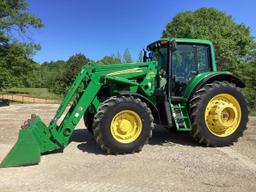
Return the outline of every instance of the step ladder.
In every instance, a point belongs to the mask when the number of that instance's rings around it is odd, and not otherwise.
[[[180,104],[173,104],[170,102],[169,101],[172,114],[173,119],[175,123],[176,127],[178,131],[191,131],[191,125],[189,115],[186,106],[179,103]]]

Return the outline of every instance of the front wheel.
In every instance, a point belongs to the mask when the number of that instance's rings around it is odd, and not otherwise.
[[[101,148],[104,151],[111,154],[130,153],[136,152],[141,150],[145,143],[147,143],[152,134],[153,122],[153,117],[151,111],[146,104],[137,98],[131,97],[126,97],[112,97],[104,102],[96,114],[94,119],[93,126],[94,137],[95,137],[97,143]]]
[[[235,85],[228,82],[217,81],[210,84],[207,84],[197,91],[195,93],[190,101],[190,113],[192,128],[192,135],[194,139],[205,145],[210,146],[226,146],[231,144],[237,140],[243,133],[246,127],[248,120],[248,112],[247,103],[244,96],[241,92]]]

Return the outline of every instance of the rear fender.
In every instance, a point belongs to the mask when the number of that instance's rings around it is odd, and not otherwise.
[[[234,83],[237,87],[244,88],[245,86],[245,84],[237,77],[231,73],[229,72],[207,72],[198,75],[192,79],[192,80],[187,87],[185,91],[184,98],[187,102],[191,96],[194,92],[202,87],[206,84],[212,83],[214,81],[227,81],[231,83]]]

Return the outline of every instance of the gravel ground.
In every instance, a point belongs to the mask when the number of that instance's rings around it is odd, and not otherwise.
[[[65,192],[114,191],[155,191],[201,191],[205,192],[210,191],[226,191],[231,192],[256,191],[256,117],[251,117],[247,130],[242,138],[234,145],[230,147],[218,148],[209,148],[200,146],[187,134],[169,132],[162,128],[155,129],[153,132],[153,137],[140,153],[116,156],[103,154],[96,144],[94,140],[81,121],[74,132],[70,145],[65,149],[63,153],[58,153],[42,156],[41,161],[39,165],[3,169],[0,169],[0,192],[25,191],[58,191]],[[0,161],[2,160],[16,141],[19,128],[23,121],[29,118],[31,113],[39,114],[44,122],[48,123],[53,116],[58,106],[53,104],[28,104],[26,105],[15,105],[0,108]]]

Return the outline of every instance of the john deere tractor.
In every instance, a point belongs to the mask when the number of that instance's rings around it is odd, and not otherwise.
[[[6,167],[35,164],[40,161],[40,155],[65,148],[69,143],[71,135],[81,118],[84,118],[86,127],[93,135],[100,148],[108,154],[119,154],[139,152],[152,135],[152,129],[157,125],[161,125],[167,128],[190,132],[193,138],[203,145],[216,147],[229,145],[236,141],[242,135],[248,121],[248,115],[247,102],[240,89],[244,87],[244,83],[231,73],[217,71],[213,45],[209,40],[177,39],[170,38],[157,41],[148,45],[144,54],[143,62],[132,64],[116,64],[102,65],[90,64],[83,67],[65,96],[54,117],[47,127],[35,114],[21,127],[17,143],[2,162],[0,167]],[[68,113],[63,114],[67,107],[69,107]]]

